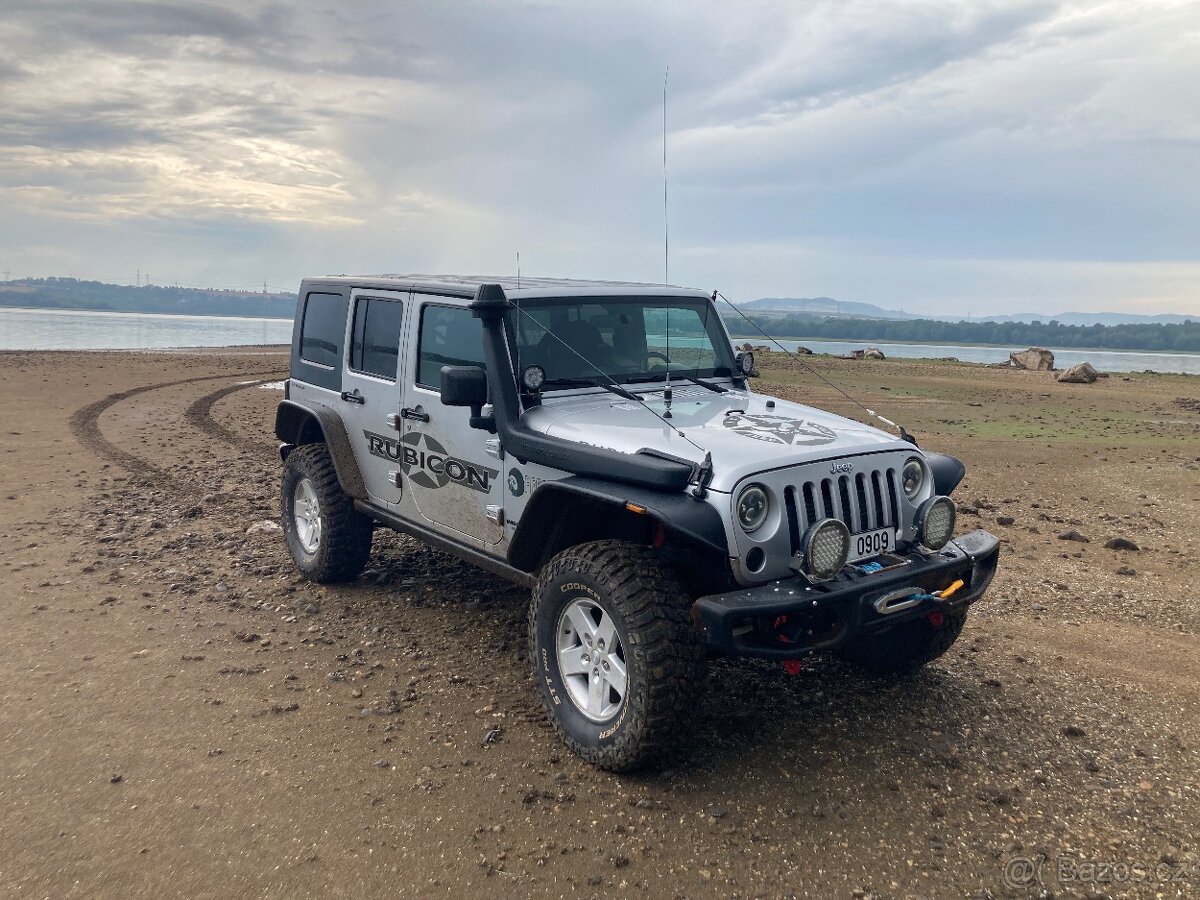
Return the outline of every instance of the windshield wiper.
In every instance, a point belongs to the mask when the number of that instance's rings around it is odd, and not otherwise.
[[[671,372],[672,377],[679,378],[683,380],[689,381],[708,390],[719,393],[723,393],[728,392],[728,389],[712,382],[675,372]],[[653,375],[639,376],[627,379],[627,383],[644,383],[664,381],[666,376]]]
[[[635,401],[641,401],[640,397],[622,388],[618,385],[595,378],[557,378],[544,381],[541,387],[561,387],[565,388],[578,387],[600,387],[625,399]]]

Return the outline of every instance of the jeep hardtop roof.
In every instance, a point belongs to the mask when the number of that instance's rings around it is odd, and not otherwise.
[[[539,298],[598,296],[674,296],[709,301],[710,293],[701,290],[660,284],[538,277],[522,277],[519,282],[515,276],[432,275],[422,274],[382,274],[353,276],[343,275],[306,278],[305,284],[311,285],[315,283],[383,290],[415,290],[468,298],[473,297],[478,287],[484,284],[500,284],[508,298],[513,300]]]

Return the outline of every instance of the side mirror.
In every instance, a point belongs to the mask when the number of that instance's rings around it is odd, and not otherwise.
[[[494,421],[492,417],[482,417],[482,407],[488,402],[488,382],[485,370],[478,366],[443,366],[440,371],[441,380],[440,393],[442,405],[470,408],[471,414],[470,423],[471,427],[494,430]]]

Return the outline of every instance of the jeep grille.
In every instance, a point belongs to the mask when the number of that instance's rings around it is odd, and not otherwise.
[[[801,539],[811,524],[825,518],[835,518],[845,523],[852,534],[888,527],[897,528],[899,521],[898,472],[896,468],[888,467],[790,484],[785,487],[784,496],[792,553],[800,549]]]

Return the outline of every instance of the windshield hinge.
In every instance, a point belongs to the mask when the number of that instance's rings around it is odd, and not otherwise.
[[[714,475],[711,454],[710,452],[706,452],[704,460],[698,469],[695,484],[692,490],[692,496],[699,500],[705,499],[707,495],[707,489]]]

